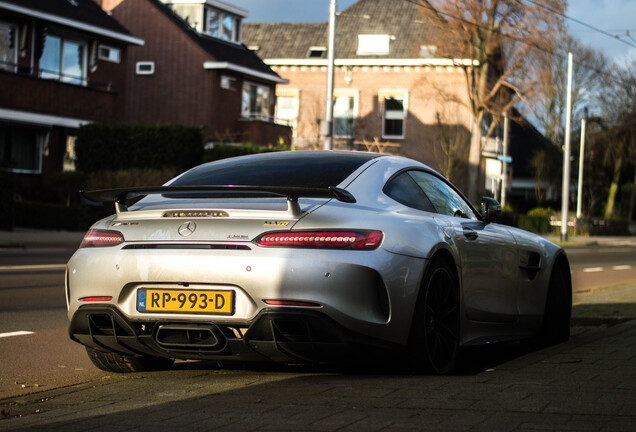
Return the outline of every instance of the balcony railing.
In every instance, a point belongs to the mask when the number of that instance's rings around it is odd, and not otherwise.
[[[113,87],[113,83],[96,80],[82,76],[75,75],[52,70],[42,69],[38,69],[27,67],[21,67],[17,64],[12,62],[0,61],[0,71],[3,71],[20,75],[33,77],[48,80],[56,81],[64,83],[103,90],[108,91],[112,91]]]

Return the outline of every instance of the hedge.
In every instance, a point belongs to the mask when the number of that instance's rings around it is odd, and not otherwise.
[[[225,144],[215,144],[214,146],[205,150],[203,157],[203,162],[208,162],[233,157],[252,154],[289,150],[289,147],[282,146],[278,147],[250,145],[250,144],[243,145]]]
[[[159,169],[172,168],[179,171],[183,171],[201,163],[203,152],[203,140],[201,128],[178,125],[143,125],[139,124],[127,125],[108,123],[92,123],[79,128],[75,147],[77,159],[76,164],[78,170],[87,173],[108,170],[117,170],[135,168]]]

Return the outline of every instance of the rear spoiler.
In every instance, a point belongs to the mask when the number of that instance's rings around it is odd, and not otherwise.
[[[289,210],[297,210],[297,202],[299,197],[320,197],[335,198],[339,201],[355,204],[356,200],[351,193],[341,188],[331,186],[322,188],[275,186],[258,186],[240,185],[206,186],[195,185],[191,186],[176,186],[140,187],[106,189],[89,191],[80,189],[80,195],[90,203],[99,205],[105,203],[114,202],[118,213],[127,211],[127,201],[136,198],[152,194],[191,194],[215,192],[221,192],[223,197],[240,198],[257,193],[265,193],[277,197],[287,197]],[[209,198],[203,195],[202,199]]]

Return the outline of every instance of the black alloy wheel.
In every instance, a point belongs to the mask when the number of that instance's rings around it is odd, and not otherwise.
[[[415,372],[422,373],[449,374],[454,370],[457,360],[459,349],[460,312],[458,283],[450,265],[445,260],[437,259],[430,263],[424,283],[423,290],[418,298],[409,343],[409,363]]]

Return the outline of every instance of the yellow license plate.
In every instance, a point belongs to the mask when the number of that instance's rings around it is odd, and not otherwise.
[[[234,292],[229,290],[188,290],[166,289],[158,289],[142,288],[137,291],[137,310],[141,312],[198,313],[203,313],[223,315],[232,315],[234,312]]]

